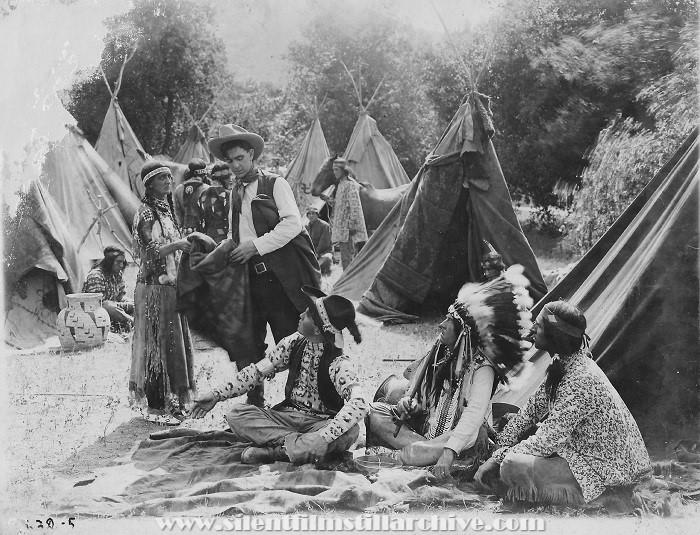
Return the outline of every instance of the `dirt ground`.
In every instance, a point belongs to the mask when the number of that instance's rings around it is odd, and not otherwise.
[[[151,432],[163,429],[145,421],[137,410],[129,406],[127,386],[130,366],[131,337],[111,334],[103,347],[76,353],[63,353],[45,347],[37,350],[4,351],[9,405],[3,415],[5,432],[4,441],[8,448],[5,464],[6,472],[5,515],[40,514],[49,502],[56,485],[66,479],[77,480],[125,455]],[[428,349],[437,334],[438,316],[414,324],[394,326],[360,326],[365,340],[359,345],[348,339],[347,353],[357,360],[360,377],[371,393],[392,373],[398,373],[408,364],[402,360],[415,359]],[[224,351],[205,340],[197,337],[195,361],[196,383],[199,391],[205,391],[234,374],[234,369]],[[225,428],[224,414],[229,406],[242,400],[231,400],[220,404],[203,419],[184,421],[182,426],[202,430]],[[286,373],[267,383],[266,396],[271,402],[282,399]],[[95,530],[118,533],[133,532],[126,519],[120,523],[105,519],[102,524],[91,524]],[[634,532],[658,532],[651,529],[654,523],[635,523]],[[680,518],[699,517],[695,508],[680,512]],[[323,281],[328,290],[339,275],[337,268],[331,278]],[[135,272],[133,265],[125,277],[133,287]]]

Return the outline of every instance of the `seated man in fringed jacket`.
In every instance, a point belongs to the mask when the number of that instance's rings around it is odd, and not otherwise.
[[[356,440],[359,434],[358,423],[368,414],[368,404],[359,383],[353,361],[342,353],[344,344],[342,330],[347,329],[358,344],[362,339],[355,321],[355,311],[351,302],[338,295],[326,296],[322,291],[304,285],[303,290],[309,297],[309,307],[301,314],[297,332],[281,340],[262,360],[243,369],[232,380],[197,398],[191,414],[194,418],[202,417],[221,400],[246,394],[267,378],[289,369],[284,401],[270,409],[244,404],[233,407],[227,417],[233,435],[239,442],[250,442],[255,445],[243,451],[241,461],[247,464],[258,464],[281,460],[301,463],[321,461],[329,455],[347,450]]]

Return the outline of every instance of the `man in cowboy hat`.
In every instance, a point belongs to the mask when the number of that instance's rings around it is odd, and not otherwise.
[[[319,218],[319,210],[313,206],[309,206],[306,211],[308,221],[306,229],[312,241],[320,267],[322,275],[330,275],[331,272],[332,258],[331,228],[329,224]]]
[[[218,137],[209,141],[210,150],[215,156],[228,164],[236,179],[231,195],[229,215],[228,237],[239,244],[229,254],[230,263],[247,264],[249,268],[249,288],[252,306],[252,334],[261,359],[264,355],[266,347],[265,341],[268,323],[276,343],[296,330],[298,316],[307,306],[305,296],[300,290],[303,285],[320,287],[320,268],[310,239],[301,222],[301,217],[291,188],[284,178],[261,170],[256,163],[264,148],[263,137],[232,124],[221,126]],[[260,406],[264,404],[263,384],[248,394],[248,402]]]
[[[249,465],[284,460],[300,463],[320,461],[330,454],[345,451],[356,441],[359,432],[357,423],[368,414],[368,404],[361,389],[353,363],[343,352],[344,341],[342,331],[347,328],[357,344],[362,339],[355,321],[355,309],[350,301],[338,295],[326,295],[320,290],[306,286],[302,290],[307,294],[307,307],[299,318],[297,332],[285,338],[261,360],[240,371],[234,379],[195,399],[191,414],[195,418],[202,417],[223,399],[242,395],[278,372],[289,370],[283,401],[271,409],[242,404],[232,408],[227,417],[233,436],[241,442],[250,442],[255,445],[243,451],[241,461]]]

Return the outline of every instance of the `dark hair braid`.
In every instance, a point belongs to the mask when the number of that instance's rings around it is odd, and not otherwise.
[[[574,353],[580,349],[583,343],[583,337],[578,338],[549,327],[545,322],[545,336],[549,341],[553,343],[558,355],[567,356]],[[562,301],[557,301],[548,305],[555,315],[570,324],[585,330],[587,324],[585,316],[575,305]],[[545,391],[549,400],[554,401],[558,387],[565,373],[565,364],[560,358],[556,357],[547,369],[547,373],[545,381]]]
[[[359,344],[362,340],[362,336],[360,330],[354,320],[347,325],[348,332],[349,331],[353,338],[355,342]]]

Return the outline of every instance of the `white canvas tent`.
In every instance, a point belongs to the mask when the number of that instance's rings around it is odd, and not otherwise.
[[[59,310],[66,305],[65,294],[79,291],[90,264],[87,256],[78,252],[75,238],[77,231],[71,227],[43,185],[38,180],[32,180],[27,190],[22,196],[17,213],[5,231],[4,259],[5,263],[5,299],[4,338],[7,343],[19,349],[27,349],[43,343],[46,338],[56,334],[56,317]]]
[[[302,217],[309,206],[315,206],[320,210],[324,203],[321,199],[311,194],[311,186],[320,167],[330,156],[322,128],[318,116],[316,116],[312,125],[306,135],[298,152],[290,164],[285,177],[291,186]]]
[[[41,181],[54,200],[61,213],[65,215],[77,233],[74,237],[78,250],[90,259],[98,259],[102,257],[103,248],[108,245],[117,245],[126,250],[128,259],[131,255],[132,241],[129,226],[122,214],[126,212],[132,219],[139,203],[134,194],[118,183],[118,179],[85,139],[77,128],[69,127],[66,136],[51,148],[47,154],[42,168]],[[121,210],[106,183],[112,183],[112,189],[121,201]]]
[[[120,177],[126,183],[139,199],[143,197],[144,189],[140,177],[140,170],[148,157],[133,131],[119,105],[117,98],[121,84],[124,68],[129,59],[133,56],[133,53],[126,57],[119,74],[114,90],[112,90],[103,71],[103,77],[111,96],[111,101],[103,122],[99,137],[95,145],[95,149],[104,160]]]
[[[366,182],[378,189],[392,188],[406,184],[411,181],[389,143],[379,130],[376,122],[367,112],[382,84],[381,81],[366,106],[362,102],[362,87],[356,83],[352,75],[345,65],[343,65],[351,79],[357,95],[360,108],[360,114],[353,130],[350,140],[343,156],[350,164],[354,171],[359,182]]]
[[[217,160],[210,152],[205,134],[199,126],[214,106],[224,92],[222,91],[219,95],[210,105],[198,121],[194,119],[185,103],[180,99],[182,106],[192,123],[186,140],[173,160],[178,163],[186,165],[194,158],[200,158],[209,163],[213,163]]]

